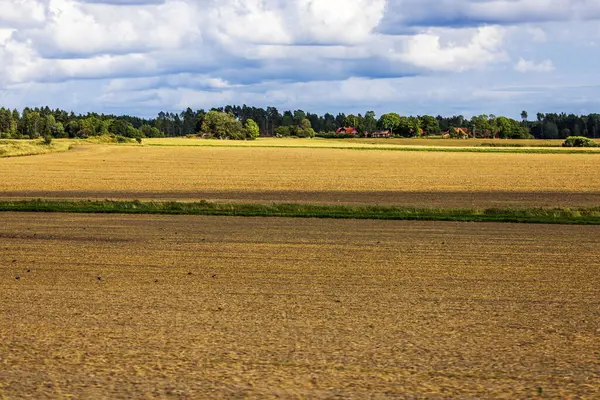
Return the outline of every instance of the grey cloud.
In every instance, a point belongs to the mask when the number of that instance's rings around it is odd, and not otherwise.
[[[328,111],[363,112],[368,109],[409,113],[476,113],[480,111],[511,114],[514,108],[553,109],[558,103],[561,89],[542,88],[534,93],[532,79],[545,79],[555,84],[558,73],[566,72],[560,87],[571,87],[560,101],[561,106],[570,103],[575,110],[595,107],[589,83],[595,81],[596,47],[582,48],[573,45],[581,36],[592,42],[595,23],[589,22],[600,15],[600,2],[552,0],[554,7],[539,7],[551,0],[450,0],[389,0],[378,34],[372,34],[370,25],[362,27],[358,36],[343,36],[344,32],[333,30],[320,35],[326,27],[312,25],[320,13],[306,14],[296,1],[174,0],[86,0],[64,2],[70,9],[72,22],[48,12],[46,1],[25,0],[37,13],[0,14],[14,29],[5,46],[0,36],[0,83],[10,89],[2,94],[4,104],[13,107],[42,103],[83,112],[91,110],[152,115],[159,109],[178,111],[179,106],[208,107],[229,102]],[[473,49],[465,46],[477,38],[476,49],[490,50],[489,36],[474,36],[474,31],[462,28],[490,24],[520,24],[526,21],[547,21],[566,20],[547,27],[549,44],[541,45],[528,40],[523,27],[510,28],[506,41],[496,41],[490,59],[506,50],[508,59],[497,63],[484,61],[476,72],[461,73],[447,60],[453,57],[468,67],[473,64]],[[552,59],[557,69],[543,78],[516,75],[511,67],[521,57],[530,60]],[[259,9],[265,4],[278,15],[268,21],[283,21],[279,31],[266,23],[260,11],[254,20],[243,13],[247,5]],[[427,41],[417,41],[411,59],[406,59],[407,46],[416,31],[428,31]],[[571,31],[563,42],[570,52],[556,45],[558,32]],[[342,26],[351,25],[355,14],[350,12]],[[323,6],[333,7],[327,0],[313,0]],[[441,59],[445,68],[430,68]],[[572,23],[571,19],[587,19],[587,23]],[[236,23],[226,25],[229,17],[236,18]],[[81,25],[73,31],[74,23],[83,19]],[[179,7],[165,18],[165,11]],[[460,49],[457,56],[450,49]]]
[[[491,24],[509,25],[514,24],[547,22],[553,21],[588,20],[600,20],[600,2],[593,0],[387,0],[386,12],[378,28],[379,32],[390,34],[410,34],[422,28],[433,27],[470,27]]]

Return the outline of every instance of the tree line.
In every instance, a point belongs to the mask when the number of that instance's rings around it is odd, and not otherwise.
[[[373,110],[362,114],[315,114],[301,110],[289,110],[281,112],[275,107],[260,108],[243,105],[214,108],[207,111],[188,108],[180,113],[160,112],[155,119],[124,115],[111,115],[94,113],[78,114],[48,107],[17,109],[0,108],[0,138],[84,138],[103,135],[113,135],[129,138],[175,137],[193,135],[225,139],[252,139],[260,136],[286,136],[309,137],[317,135],[330,136],[340,127],[355,127],[361,135],[380,130],[389,130],[393,136],[405,137],[446,135],[451,137],[564,139],[570,136],[583,136],[591,138],[600,138],[600,114],[579,115],[562,113],[538,113],[535,120],[530,120],[526,111],[522,112],[519,120],[502,116],[482,115],[466,118],[461,115],[448,117],[427,115],[419,116],[406,116],[392,112],[377,117]]]

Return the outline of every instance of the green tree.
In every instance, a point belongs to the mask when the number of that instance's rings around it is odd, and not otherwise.
[[[442,132],[439,125],[439,121],[435,117],[426,115],[420,117],[421,127],[423,130],[425,135],[429,136],[432,135],[438,135]]]
[[[245,133],[241,123],[233,114],[211,110],[206,115],[203,124],[203,132],[212,137],[223,139],[232,139],[239,140],[245,138]]]
[[[141,139],[142,136],[140,131],[137,129],[131,124],[130,123],[127,127],[127,132],[125,136],[129,138]]]
[[[52,137],[57,138],[63,138],[67,137],[63,124],[60,122],[56,122],[53,126],[51,130],[51,133]]]
[[[312,128],[310,120],[309,120],[305,118],[301,122],[296,135],[300,137],[309,137],[311,138],[315,136],[315,132]]]
[[[139,128],[142,137],[151,138],[165,137],[164,136],[164,134],[160,132],[158,128],[150,126],[151,125],[145,124]]]
[[[471,119],[471,123],[473,132],[473,136],[481,138],[491,136],[491,127],[489,115],[483,114],[481,115],[475,116]]]
[[[396,131],[396,136],[408,137],[419,136],[421,131],[421,120],[416,117],[409,117],[403,116],[399,118],[399,122]]]
[[[282,126],[284,125],[277,127],[275,130],[275,134],[279,137],[288,137],[291,135],[290,128],[289,126]]]
[[[378,127],[381,129],[388,129],[392,130],[393,133],[397,130],[400,124],[400,115],[396,113],[386,113],[388,114],[383,114],[380,118],[378,122]]]
[[[188,135],[196,133],[196,129],[197,117],[195,112],[189,107],[185,111],[180,114],[182,122],[182,135]]]
[[[375,117],[375,112],[373,111],[367,111],[364,118],[363,126],[364,132],[369,133],[370,133],[374,132],[377,128],[377,121]]]
[[[0,135],[5,135],[9,137],[10,137],[11,126],[12,122],[12,116],[11,111],[3,107],[1,108],[0,109]]]
[[[39,112],[29,111],[24,116],[24,129],[25,127],[24,135],[28,136],[32,139],[40,138],[40,127],[41,117]]]
[[[545,139],[556,139],[560,138],[559,131],[557,124],[551,121],[547,121],[543,123],[543,134]]]
[[[94,136],[99,135],[101,130],[102,122],[101,120],[94,116],[89,116],[91,117],[84,118],[80,120],[80,129],[89,132],[91,132],[91,135]]]
[[[285,111],[282,118],[281,123],[282,126],[290,126],[294,125],[294,118],[291,112],[292,111]]]
[[[303,120],[307,118],[307,117],[306,113],[302,110],[295,110],[294,113],[293,120],[294,124],[299,125],[300,125]]]
[[[251,139],[255,139],[259,137],[260,135],[260,130],[258,126],[254,120],[252,119],[247,119],[246,122],[245,127],[245,131],[247,138]]]
[[[56,121],[53,115],[52,114],[48,114],[40,118],[40,124],[39,131],[41,136],[45,137],[52,136],[53,131],[56,129]]]
[[[351,127],[356,129],[360,132],[362,132],[364,127],[362,115],[356,115],[350,114],[345,117],[344,124],[345,127]]]
[[[113,134],[118,136],[129,137],[135,137],[133,136],[128,136],[131,132],[129,128],[133,126],[128,122],[124,120],[118,119],[114,119],[111,123],[109,127],[109,131]],[[89,124],[82,123],[84,124],[80,124],[82,131],[90,132],[93,136],[94,132],[90,129]]]
[[[81,130],[79,121],[73,120],[66,125],[65,130],[69,138],[75,138],[78,136],[78,132]]]

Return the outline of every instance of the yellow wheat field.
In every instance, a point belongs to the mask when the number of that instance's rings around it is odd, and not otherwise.
[[[494,145],[498,146],[517,145],[524,147],[543,148],[561,148],[563,140],[547,140],[535,139],[531,140],[515,139],[470,139],[466,140],[460,139],[420,138],[395,138],[377,139],[367,138],[345,139],[332,139],[314,138],[310,139],[292,138],[262,138],[252,141],[240,141],[188,138],[154,138],[152,139],[144,139],[144,143],[151,145],[191,146],[264,147],[338,147],[365,148],[382,147],[386,148],[405,147],[477,147]]]
[[[600,398],[600,282],[600,227],[492,224],[174,216],[123,216],[23,214],[2,214],[0,260],[0,398],[268,398],[537,398]]]
[[[79,146],[68,152],[30,157],[0,159],[0,198],[56,197],[60,198],[198,200],[257,202],[300,202],[320,204],[376,204],[427,207],[493,207],[516,206],[536,207],[595,206],[600,205],[600,159],[597,155],[577,154],[525,154],[368,151],[331,149],[285,148],[169,147],[89,145]]]
[[[44,144],[40,138],[39,140],[0,140],[0,158],[7,157],[17,157],[67,151],[75,141],[69,140],[65,140],[55,141],[49,145]]]

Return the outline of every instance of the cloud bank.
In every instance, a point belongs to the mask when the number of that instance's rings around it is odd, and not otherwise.
[[[370,110],[420,114],[474,114],[483,112],[516,116],[521,110],[583,112],[598,111],[599,103],[591,93],[599,83],[593,68],[598,61],[600,2],[589,0],[357,0],[123,0],[0,0],[0,103],[12,107],[47,105],[83,112],[92,111],[137,114],[150,117],[160,110],[177,111],[184,107],[205,108],[229,103],[306,109],[315,112],[362,112]]]

